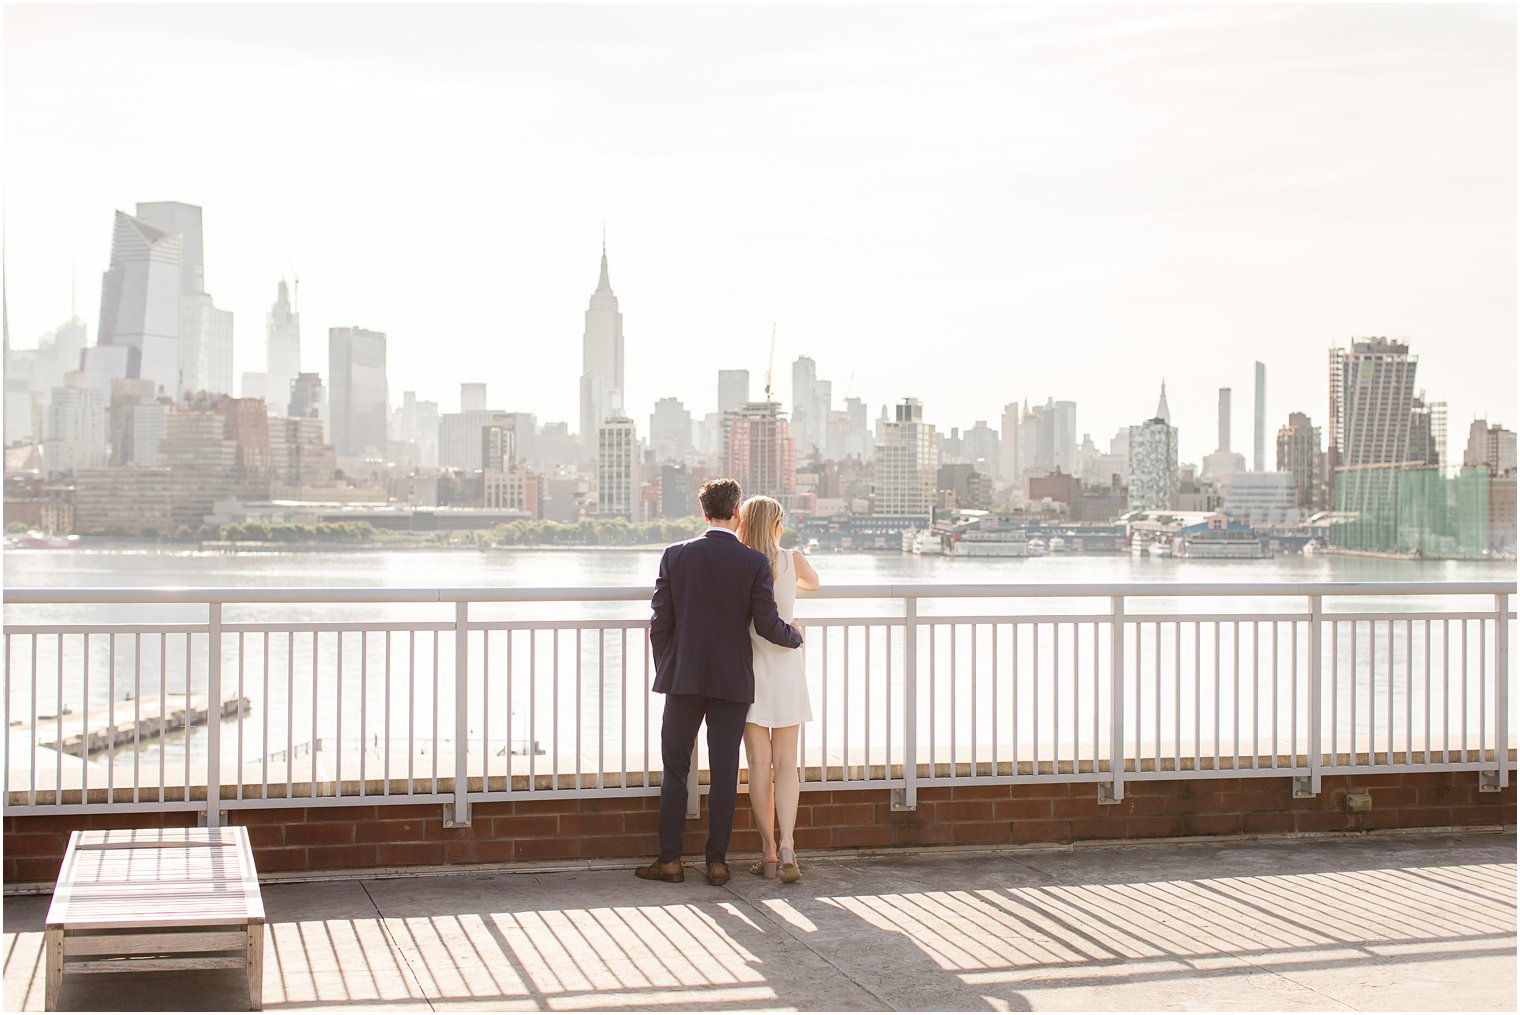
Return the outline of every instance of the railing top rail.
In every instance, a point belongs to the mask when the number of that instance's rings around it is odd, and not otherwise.
[[[1101,598],[1116,596],[1136,598],[1237,597],[1512,595],[1518,589],[1515,581],[1405,582],[1262,582],[1172,583],[1168,582],[837,585],[798,594],[808,599]],[[123,588],[5,588],[4,602],[19,605],[94,604],[315,603],[397,603],[642,601],[651,597],[651,586],[563,587],[492,587],[428,588],[288,588],[143,587]]]

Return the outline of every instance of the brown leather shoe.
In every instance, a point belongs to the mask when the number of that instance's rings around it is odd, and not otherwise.
[[[730,882],[730,871],[728,865],[723,862],[707,863],[706,870],[706,877],[708,885],[720,886]]]
[[[642,879],[674,883],[684,882],[685,878],[683,865],[678,861],[663,864],[657,860],[649,864],[635,869],[636,876]]]

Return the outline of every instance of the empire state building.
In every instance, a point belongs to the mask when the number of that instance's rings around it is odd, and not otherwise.
[[[623,410],[624,348],[622,320],[617,299],[610,286],[606,250],[604,239],[598,286],[592,295],[586,312],[583,340],[583,371],[580,382],[580,438],[583,443],[594,446],[599,426],[611,416],[621,415]]]

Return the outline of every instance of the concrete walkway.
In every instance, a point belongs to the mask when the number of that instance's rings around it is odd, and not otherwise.
[[[681,886],[639,882],[628,870],[506,871],[266,885],[265,1007],[526,1010],[600,1009],[997,1010],[1516,1010],[1516,842],[1513,834],[1457,833],[1343,838],[1168,843],[989,852],[931,852],[803,860],[807,877],[793,887],[756,879],[738,866],[730,886],[709,888],[692,867]],[[230,972],[115,975],[66,978],[61,1006],[67,1010],[234,1009],[247,1005],[242,981]],[[11,896],[4,901],[4,1000],[7,1011],[42,1008],[42,924],[49,899]]]

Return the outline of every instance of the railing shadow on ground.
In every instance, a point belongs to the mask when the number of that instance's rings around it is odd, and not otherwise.
[[[1515,871],[1513,837],[1467,835],[1451,855],[1446,837],[1403,837],[1372,848],[1351,840],[1190,845],[1181,857],[1176,847],[885,856],[811,863],[804,884],[789,887],[750,878],[737,863],[730,887],[712,890],[690,869],[684,886],[637,883],[625,869],[552,873],[487,873],[267,886],[266,1006],[485,1004],[514,1009],[877,1009],[1028,1010],[1037,994],[1066,999],[1059,1007],[1159,1007],[1183,994],[1202,1007],[1324,1007],[1325,995],[1300,992],[1373,980],[1381,990],[1402,990],[1394,966],[1508,959],[1511,1007],[1515,948]],[[244,996],[238,978],[183,980],[125,974],[65,981],[64,1007],[132,1008],[139,991],[148,1008],[238,1006]],[[40,1007],[41,899],[6,899],[6,1007]],[[1374,1007],[1470,1008],[1470,998],[1396,993]],[[1386,966],[1391,978],[1367,975],[1367,966]]]

